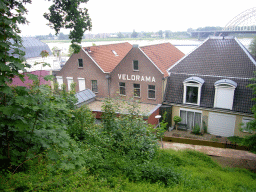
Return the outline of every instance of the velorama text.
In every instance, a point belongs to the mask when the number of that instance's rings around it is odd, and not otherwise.
[[[122,74],[118,74],[119,81],[120,79],[125,80],[139,81],[154,82],[155,82],[155,78],[150,76],[146,76],[134,75]]]

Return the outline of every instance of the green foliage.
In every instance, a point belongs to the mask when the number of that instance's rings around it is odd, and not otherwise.
[[[0,159],[2,167],[8,167],[13,170],[27,161],[34,158],[41,153],[45,153],[49,159],[56,160],[55,166],[57,165],[65,169],[72,169],[82,164],[83,160],[81,155],[81,151],[67,133],[66,131],[69,119],[72,115],[71,112],[75,107],[76,99],[74,96],[73,92],[68,93],[63,90],[59,92],[52,92],[51,88],[45,85],[39,86],[37,81],[30,89],[23,87],[13,87],[10,93],[1,95],[2,101],[5,100],[6,105],[0,107],[1,112],[0,119],[1,124],[0,126],[1,154]]]
[[[77,140],[79,140],[77,141],[86,139],[86,129],[90,129],[94,126],[95,122],[95,119],[92,113],[86,105],[82,105],[80,108],[76,109],[72,112],[72,119],[67,131],[73,139]]]
[[[99,174],[91,174],[89,169],[84,167],[78,170],[73,170],[66,172],[61,169],[57,168],[54,173],[47,168],[47,164],[54,163],[41,155],[30,161],[26,162],[28,170],[24,172],[20,172],[13,175],[10,173],[4,174],[0,173],[0,190],[3,191],[167,191],[203,191],[201,192],[210,191],[255,191],[256,189],[255,178],[256,180],[256,174],[243,169],[226,168],[222,168],[207,155],[194,151],[158,150],[151,162],[146,162],[140,166],[126,160],[122,160],[118,165],[126,165],[127,169],[116,176],[113,176],[113,172],[116,171],[115,167],[107,167],[105,175],[110,177],[103,177]],[[133,169],[133,175],[125,176],[124,171],[128,171]],[[106,163],[108,165],[108,160],[104,160]],[[112,175],[107,175],[112,172]]]
[[[208,129],[208,128],[205,121],[201,122],[203,123],[203,129],[204,133],[207,133]]]
[[[196,135],[199,135],[200,133],[200,126],[197,124],[196,124],[193,129],[192,132],[193,133]]]
[[[60,55],[60,49],[56,46],[55,45],[52,49],[52,52],[54,56],[59,57]]]
[[[255,57],[256,57],[256,36],[255,36],[249,46],[249,50],[251,54]]]
[[[89,1],[87,0],[53,0],[53,5],[51,5],[49,9],[50,13],[45,13],[44,16],[49,22],[50,27],[51,27],[55,30],[56,34],[58,34],[61,28],[70,29],[69,39],[71,39],[71,43],[72,43],[71,47],[73,48],[75,53],[78,53],[80,50],[80,46],[77,44],[81,43],[83,35],[86,30],[90,30],[92,26],[91,21],[91,20],[88,13],[88,9],[79,7],[81,3],[86,3]]]
[[[74,52],[74,50],[72,46],[70,44],[68,52],[68,56],[71,57],[71,56]]]
[[[177,116],[174,116],[173,121],[174,119],[175,124],[176,124],[182,121],[181,117]]]

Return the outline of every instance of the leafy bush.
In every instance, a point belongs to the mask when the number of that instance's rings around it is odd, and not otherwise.
[[[0,122],[0,140],[2,141],[0,144],[0,155],[1,166],[13,169],[22,167],[24,162],[37,157],[40,153],[45,153],[47,157],[57,162],[53,166],[59,165],[58,166],[65,169],[72,169],[84,163],[81,150],[78,147],[74,140],[72,140],[66,130],[69,123],[69,120],[72,115],[71,112],[75,107],[76,99],[72,90],[69,94],[65,91],[65,87],[60,91],[52,91],[50,87],[43,85],[40,86],[36,76],[31,76],[35,83],[29,88],[21,87],[12,87],[11,91],[7,93],[1,93]]]
[[[200,126],[197,124],[196,124],[192,131],[193,134],[200,135]]]
[[[87,105],[82,105],[81,107],[72,111],[72,120],[70,120],[69,126],[67,130],[67,131],[73,139],[80,140],[84,140],[86,136],[86,129],[91,129],[95,124],[95,118],[91,111],[90,110]]]

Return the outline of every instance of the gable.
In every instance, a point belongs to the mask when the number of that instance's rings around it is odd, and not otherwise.
[[[87,47],[83,48],[83,49],[86,53],[94,62],[104,73],[108,73],[113,71],[113,70],[118,64],[127,54],[132,48],[132,45],[127,42],[126,43],[122,43],[106,45],[95,46]]]

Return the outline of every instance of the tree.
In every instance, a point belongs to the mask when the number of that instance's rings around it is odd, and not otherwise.
[[[118,38],[124,38],[124,35],[120,32],[117,34]]]
[[[164,31],[160,30],[159,29],[158,34],[162,39],[163,35],[163,32]]]
[[[90,30],[92,26],[91,24],[91,20],[88,13],[88,9],[79,7],[80,4],[88,2],[90,0],[51,0],[53,1],[53,5],[49,8],[50,13],[45,13],[44,16],[49,22],[49,26],[53,28],[57,34],[59,33],[61,28],[70,29],[71,29],[69,36],[69,39],[71,39],[72,47],[77,54],[80,50],[80,46],[76,45],[82,42],[83,35],[86,30]]]
[[[132,38],[137,38],[138,34],[134,29],[131,35]]]
[[[6,167],[10,165],[17,165],[30,159],[41,152],[50,149],[47,153],[50,157],[56,160],[62,155],[56,153],[60,150],[65,157],[72,156],[79,151],[74,148],[75,144],[69,138],[64,129],[70,113],[74,105],[74,96],[69,97],[69,93],[62,92],[60,97],[58,92],[54,93],[49,87],[39,85],[37,77],[30,75],[35,84],[29,89],[17,86],[13,88],[9,86],[13,77],[18,76],[24,81],[24,75],[18,72],[23,71],[30,65],[25,64],[24,51],[21,50],[22,44],[22,40],[19,34],[20,30],[17,24],[24,24],[28,23],[24,15],[27,13],[26,4],[31,3],[31,0],[1,0],[0,5],[0,65],[0,136],[0,149],[1,153],[0,160],[8,163]],[[75,52],[80,52],[80,46],[76,45],[81,42],[84,31],[91,29],[91,21],[86,9],[80,9],[79,5],[89,0],[52,0],[53,4],[50,8],[50,13],[44,15],[49,21],[51,26],[55,29],[56,34],[60,32],[60,28],[66,28],[71,30],[69,35]],[[71,160],[64,158],[67,163]],[[60,165],[65,167],[65,164]]]
[[[249,46],[249,50],[251,54],[255,57],[256,57],[256,36],[255,36]]]
[[[74,50],[70,44],[68,51],[68,56],[71,57],[71,56],[74,52]]]

